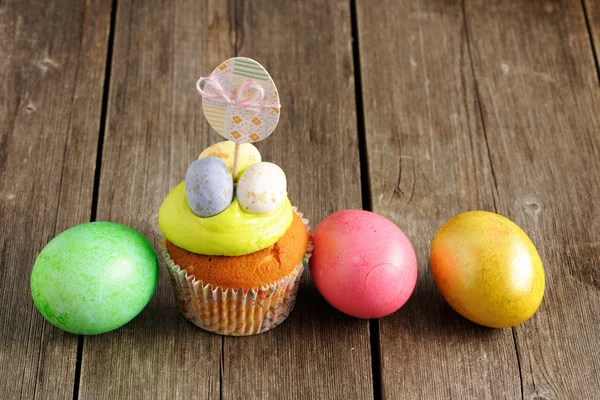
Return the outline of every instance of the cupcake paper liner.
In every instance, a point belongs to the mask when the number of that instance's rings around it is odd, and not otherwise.
[[[237,290],[227,289],[209,284],[205,284],[187,273],[185,269],[175,264],[167,250],[165,237],[160,242],[160,248],[168,269],[176,298],[179,304],[180,310],[184,317],[197,326],[207,331],[223,335],[236,336],[244,336],[258,334],[272,329],[282,323],[289,315],[294,307],[302,274],[307,265],[313,248],[309,222],[294,208],[295,212],[301,217],[309,235],[308,247],[302,261],[295,267],[291,273],[273,283],[254,289],[250,289],[245,292],[241,289]]]

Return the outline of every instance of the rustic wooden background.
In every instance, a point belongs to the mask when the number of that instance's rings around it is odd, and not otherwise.
[[[178,399],[589,399],[600,398],[600,90],[597,55],[600,51],[600,0],[388,0],[228,1],[200,0],[89,0],[83,1],[0,0],[0,397],[4,399]],[[156,244],[160,236],[155,218],[163,197],[183,178],[188,165],[204,147],[221,139],[205,122],[193,83],[222,61],[238,54],[256,59],[267,67],[280,89],[284,112],[276,133],[258,146],[265,159],[279,164],[287,173],[290,199],[316,224],[329,214],[343,208],[368,208],[393,220],[406,232],[417,250],[420,276],[415,293],[404,308],[383,320],[366,321],[346,317],[325,304],[306,274],[296,309],[285,325],[252,338],[221,337],[200,331],[179,315],[164,265],[155,297],[138,318],[119,330],[101,336],[79,337],[59,331],[43,319],[30,300],[29,279],[35,256],[54,235],[78,223],[104,219],[131,225]],[[531,236],[544,261],[548,282],[542,307],[531,320],[513,329],[493,330],[474,325],[453,312],[436,291],[428,267],[428,249],[436,229],[449,217],[471,208],[496,211],[515,221]]]

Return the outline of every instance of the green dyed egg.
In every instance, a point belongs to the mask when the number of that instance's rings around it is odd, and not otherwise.
[[[124,225],[108,222],[92,222],[73,227],[61,233],[48,243],[41,252],[35,262],[31,278],[31,290],[35,306],[47,320],[57,327],[71,333],[91,335],[105,333],[120,327],[138,315],[149,302],[156,288],[158,276],[158,263],[156,255],[150,243],[138,232]]]

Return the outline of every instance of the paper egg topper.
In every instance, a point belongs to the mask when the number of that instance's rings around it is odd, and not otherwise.
[[[243,57],[234,57],[222,63],[207,77],[202,77],[196,82],[196,87],[203,99],[203,110],[206,118],[213,129],[223,137],[235,143],[233,175],[236,176],[237,171],[238,145],[245,143],[253,143],[265,139],[273,132],[279,121],[281,105],[278,92],[272,79],[264,67],[254,60]]]

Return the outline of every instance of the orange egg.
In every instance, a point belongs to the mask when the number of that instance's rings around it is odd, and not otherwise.
[[[526,233],[511,221],[497,214],[483,211],[473,211],[460,214],[447,221],[438,231],[431,245],[431,268],[436,285],[446,300],[459,314],[476,323],[493,328],[503,328],[517,325],[529,319],[539,307],[544,294],[545,278],[543,266],[537,250]]]

